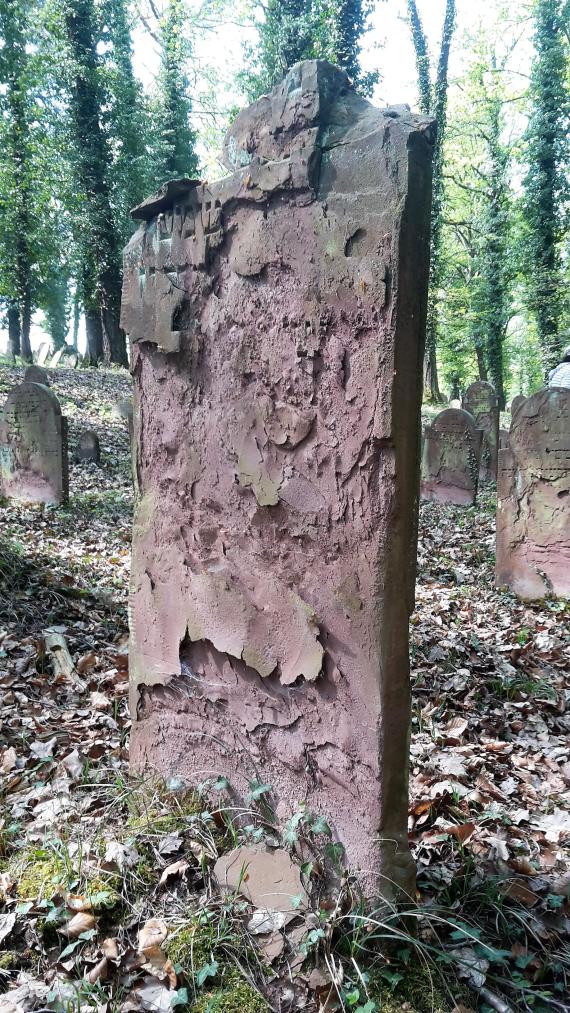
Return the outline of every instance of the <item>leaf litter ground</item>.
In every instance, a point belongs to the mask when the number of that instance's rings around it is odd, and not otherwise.
[[[358,1013],[402,1010],[570,1010],[568,968],[570,803],[568,610],[558,601],[527,605],[493,587],[494,511],[489,494],[473,510],[426,504],[421,510],[417,607],[412,619],[413,718],[411,752],[410,844],[418,864],[418,891],[402,917],[389,909],[366,914],[323,819],[301,806],[284,827],[277,825],[271,806],[271,785],[252,785],[246,809],[235,811],[224,782],[194,786],[137,781],[128,775],[128,674],[126,609],[132,496],[127,425],[115,405],[130,394],[130,379],[120,371],[53,370],[52,385],[69,420],[71,450],[81,429],[95,429],[102,445],[102,465],[70,465],[71,504],[60,510],[1,506],[0,549],[0,775],[2,779],[0,858],[0,1013],[47,1009],[116,1011],[184,1009],[210,1013],[351,1009]],[[277,849],[303,884],[294,908],[286,912],[256,908],[254,890],[266,846]],[[230,893],[220,891],[213,869],[240,845],[250,861]],[[322,870],[333,863],[338,875],[334,897],[322,892]],[[0,372],[1,394],[21,376],[21,370]]]

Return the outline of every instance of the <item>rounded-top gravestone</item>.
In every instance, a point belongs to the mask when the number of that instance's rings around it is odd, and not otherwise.
[[[79,434],[74,456],[75,462],[92,462],[98,464],[100,463],[100,443],[97,434],[91,430],[85,430]]]
[[[570,598],[570,390],[551,388],[537,392],[518,407],[510,429],[510,449],[500,451],[498,480],[496,556],[496,578],[498,586],[508,586],[523,599],[541,598],[549,593]]]
[[[49,386],[49,374],[43,367],[34,364],[27,367],[24,374],[24,382],[33,382],[41,384],[45,386]]]
[[[421,495],[423,499],[471,506],[475,501],[477,492],[482,435],[471,415],[463,409],[450,407],[442,411],[424,431],[421,473]]]
[[[462,402],[462,407],[474,417],[477,427],[482,430],[484,434],[481,452],[479,479],[480,483],[496,482],[497,460],[499,440],[499,410],[496,392],[492,384],[485,381],[477,381],[469,386],[465,392]]]
[[[4,496],[21,502],[38,502],[48,504],[60,504],[66,501],[68,496],[67,423],[62,415],[59,402],[53,391],[43,385],[32,382],[25,382],[11,389],[3,409],[0,425],[0,450],[1,488]]]

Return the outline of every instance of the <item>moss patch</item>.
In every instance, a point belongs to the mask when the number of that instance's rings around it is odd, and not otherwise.
[[[261,994],[242,978],[238,971],[234,967],[225,977],[224,986],[204,993],[191,1008],[193,1013],[268,1013],[270,1008]]]

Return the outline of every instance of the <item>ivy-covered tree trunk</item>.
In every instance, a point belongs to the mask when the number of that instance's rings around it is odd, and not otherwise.
[[[526,137],[528,170],[524,183],[525,199],[525,214],[528,232],[526,268],[530,307],[535,316],[544,365],[547,370],[560,360],[564,340],[560,334],[563,305],[563,288],[560,245],[563,232],[563,216],[570,189],[568,173],[569,131],[568,62],[564,32],[569,30],[564,18],[569,6],[560,0],[537,0],[535,18],[535,51],[531,79],[531,113]]]
[[[21,354],[21,334],[20,313],[18,304],[11,299],[8,304],[7,311],[8,341],[8,354],[13,359]]]
[[[437,364],[438,302],[442,276],[441,253],[441,236],[443,220],[444,187],[443,174],[443,147],[446,124],[449,55],[455,26],[456,12],[455,0],[446,0],[446,5],[436,77],[433,88],[430,83],[428,46],[416,0],[408,0],[408,16],[415,53],[421,111],[435,115],[437,123],[437,134],[433,160],[430,262],[430,276],[426,330],[426,346],[424,368],[424,386],[431,401],[438,402],[442,400],[439,388]]]
[[[184,33],[187,19],[187,13],[184,0],[168,0],[165,14],[160,25],[161,61],[159,76],[159,98],[157,128],[159,141],[157,185],[173,178],[196,175],[198,160],[194,149],[195,135],[190,123],[191,103],[189,92],[189,83],[185,68],[189,53],[189,45]]]
[[[86,356],[89,365],[96,366],[103,360],[104,356],[103,327],[102,327],[101,314],[97,308],[85,308],[85,320],[87,351]]]
[[[327,59],[343,69],[362,93],[369,94],[378,78],[378,73],[363,74],[360,65],[361,39],[367,28],[367,22],[373,6],[372,0],[338,0],[332,5],[329,0],[268,0],[263,6],[263,19],[259,27],[259,43],[252,67],[240,77],[249,97],[253,99],[270,90],[296,62],[306,59]]]
[[[112,362],[124,365],[128,364],[125,335],[119,325],[121,282],[120,244],[116,228],[110,192],[110,172],[111,158],[101,124],[103,96],[99,73],[99,60],[96,47],[97,43],[96,16],[93,0],[64,0],[64,23],[73,66],[71,77],[71,107],[76,147],[76,166],[77,181],[84,198],[83,255],[87,265],[85,281],[90,287],[84,294],[86,303],[92,308],[98,304],[103,330],[105,357]]]
[[[486,134],[489,158],[488,182],[485,206],[482,217],[481,296],[481,317],[486,337],[487,361],[491,380],[496,390],[500,409],[504,410],[506,406],[504,379],[503,347],[506,335],[510,311],[509,276],[508,272],[509,254],[509,215],[507,170],[508,154],[501,141],[502,120],[500,99],[491,99],[489,125]]]
[[[6,131],[7,178],[3,181],[10,194],[10,200],[6,202],[1,224],[5,249],[4,266],[7,287],[12,296],[12,315],[18,308],[20,337],[19,353],[24,360],[31,361],[30,330],[32,310],[33,269],[34,265],[32,207],[30,124],[33,114],[30,106],[28,73],[29,55],[27,47],[29,6],[21,0],[0,0],[0,34],[4,43],[1,52],[1,76],[5,86],[5,94],[3,102]],[[13,335],[17,331],[13,322]]]

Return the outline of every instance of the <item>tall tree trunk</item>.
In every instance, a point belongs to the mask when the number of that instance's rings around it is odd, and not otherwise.
[[[77,283],[74,294],[73,305],[72,338],[72,347],[77,351],[78,343],[78,337],[80,317],[80,313],[81,303],[78,284]]]
[[[448,68],[451,43],[455,27],[456,7],[455,0],[447,0],[435,84],[431,86],[429,76],[429,54],[427,42],[416,0],[408,0],[408,16],[416,58],[420,107],[423,112],[434,114],[437,121],[437,134],[433,161],[430,260],[430,275],[426,329],[426,340],[424,378],[429,400],[436,403],[442,401],[438,380],[437,363],[438,302],[441,277],[441,257],[440,253],[443,207],[443,143],[445,134],[448,81]]]
[[[96,309],[85,307],[85,319],[87,350],[87,358],[89,365],[96,366],[104,360],[104,348],[103,331],[100,312]]]
[[[474,341],[478,368],[479,378],[482,381],[488,381],[488,375],[483,346],[476,338]]]
[[[32,311],[30,296],[26,296],[23,303],[22,310],[21,341],[21,357],[28,362],[33,362],[33,358],[30,340],[30,335]]]
[[[8,354],[13,359],[21,354],[21,336],[20,313],[18,303],[11,300],[8,305],[7,315],[8,327]]]

